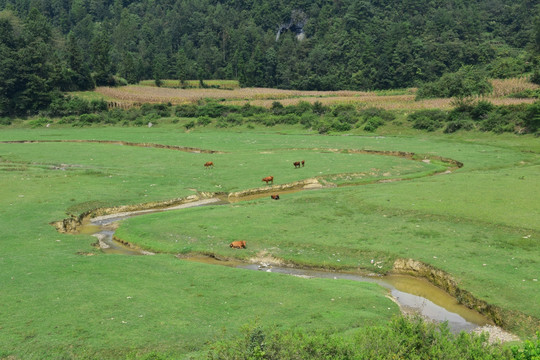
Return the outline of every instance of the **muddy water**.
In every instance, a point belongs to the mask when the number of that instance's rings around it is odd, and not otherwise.
[[[426,280],[404,275],[392,275],[381,277],[360,276],[356,274],[310,270],[273,266],[263,266],[256,264],[248,264],[235,261],[223,261],[213,258],[202,256],[193,256],[184,260],[194,261],[253,270],[279,273],[308,278],[327,278],[376,283],[388,289],[404,313],[417,313],[425,318],[438,322],[447,321],[450,329],[454,332],[474,330],[482,326],[493,324],[486,317],[457,303],[457,300],[442,290],[433,285]],[[151,254],[128,246],[114,240],[113,235],[120,221],[129,217],[162,211],[207,205],[226,204],[242,200],[251,200],[268,196],[270,193],[265,193],[228,199],[225,197],[208,199],[185,204],[165,209],[140,211],[99,217],[92,219],[81,227],[80,232],[92,235],[96,237],[103,251],[110,254],[136,255]],[[292,189],[285,191],[275,191],[281,194],[297,192],[302,189]]]
[[[438,322],[447,321],[450,329],[454,332],[474,330],[480,326],[492,324],[489,320],[482,315],[459,304],[455,298],[425,280],[403,275],[393,275],[377,277],[363,276],[354,274],[279,267],[264,267],[254,264],[242,264],[235,267],[270,272],[279,273],[308,278],[320,278],[341,279],[355,281],[376,283],[388,289],[404,313],[416,313],[427,319]]]

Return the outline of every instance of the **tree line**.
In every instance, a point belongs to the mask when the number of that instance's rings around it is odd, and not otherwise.
[[[95,86],[134,83],[144,79],[178,79],[180,86],[186,79],[238,79],[242,86],[271,87],[308,90],[362,90],[403,88],[436,81],[445,74],[457,73],[464,67],[474,67],[488,76],[501,78],[536,72],[538,78],[540,39],[540,8],[535,0],[390,0],[301,0],[279,1],[227,0],[0,0],[0,115],[32,113],[47,105],[61,91],[91,89]],[[295,21],[295,17],[302,19],[297,26],[283,27]],[[292,30],[301,28],[303,36]],[[284,29],[277,38],[278,29]]]

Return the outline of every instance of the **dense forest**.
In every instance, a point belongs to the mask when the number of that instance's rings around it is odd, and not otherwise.
[[[350,89],[357,90],[404,88],[435,81],[445,74],[457,73],[464,67],[477,69],[490,77],[501,78],[530,74],[538,78],[540,39],[540,7],[536,0],[364,0],[295,0],[289,1],[213,0],[0,0],[0,115],[32,113],[48,105],[58,91],[83,90],[102,85],[119,85],[153,78],[158,85],[161,79],[238,79],[242,86],[273,87],[289,89],[322,90]]]

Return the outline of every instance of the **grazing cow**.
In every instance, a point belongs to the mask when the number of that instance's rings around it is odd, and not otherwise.
[[[279,200],[280,198],[279,194],[272,194],[271,197],[271,199],[275,200]]]
[[[209,161],[204,164],[204,165],[206,168],[211,167],[215,166],[214,165],[212,161]]]
[[[274,177],[272,176],[268,176],[264,178],[263,177],[262,181],[266,182],[267,186],[270,181],[273,185],[273,181]]]
[[[301,164],[301,162],[299,161],[297,161],[293,163],[294,167],[296,168],[300,168]]]
[[[229,246],[232,248],[239,249],[246,248],[246,241],[232,241]]]
[[[305,164],[305,160],[302,160],[301,163],[301,164],[303,168]]]

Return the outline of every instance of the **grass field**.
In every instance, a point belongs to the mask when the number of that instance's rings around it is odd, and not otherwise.
[[[538,274],[539,260],[540,146],[537,138],[526,136],[477,134],[446,136],[307,136],[296,129],[285,136],[265,130],[237,131],[196,130],[188,133],[168,127],[142,128],[91,127],[87,128],[56,127],[36,129],[1,129],[0,141],[33,140],[119,140],[220,150],[222,154],[188,153],[174,150],[93,143],[0,143],[0,217],[2,249],[0,256],[0,358],[123,358],[157,351],[179,357],[203,351],[213,340],[237,336],[242,326],[254,322],[279,328],[316,328],[345,333],[355,328],[386,323],[399,310],[382,289],[371,284],[351,284],[347,281],[306,279],[193,263],[177,259],[173,254],[191,251],[245,257],[264,251],[294,263],[313,266],[384,271],[389,270],[395,257],[412,257],[452,274],[463,288],[479,298],[518,314],[540,319]],[[164,253],[153,256],[106,255],[92,246],[93,236],[60,234],[49,223],[93,208],[158,201],[188,196],[200,191],[235,191],[263,186],[260,178],[274,174],[276,185],[318,176],[328,182],[353,183],[410,176],[412,180],[306,191],[285,196],[279,201],[261,200],[148,215],[127,220],[117,232],[122,238]],[[444,169],[439,162],[428,163],[387,156],[345,153],[345,149],[399,151],[451,158],[464,163],[464,167],[446,175],[425,176]],[[227,242],[241,238],[249,243],[247,251],[232,251]],[[533,336],[533,329],[508,322],[521,336]],[[293,169],[292,161],[306,159],[306,168]],[[382,269],[373,269],[370,259],[383,261]],[[201,166],[209,159],[216,164],[213,170]]]

